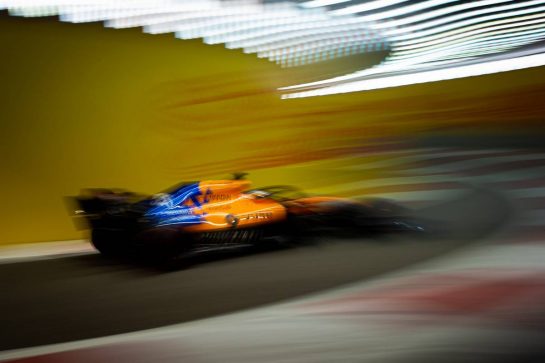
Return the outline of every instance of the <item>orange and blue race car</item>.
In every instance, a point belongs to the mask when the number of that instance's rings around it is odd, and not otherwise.
[[[142,255],[165,261],[203,252],[250,247],[263,247],[291,245],[307,241],[314,236],[331,234],[359,236],[375,232],[424,231],[424,227],[410,218],[408,210],[395,203],[380,199],[369,199],[361,201],[335,197],[307,195],[296,188],[288,186],[274,186],[251,190],[251,182],[243,178],[245,174],[236,174],[233,180],[212,180],[180,184],[164,192],[149,196],[113,189],[90,189],[72,200],[76,201],[75,216],[87,222],[84,226],[91,229],[91,241],[95,248],[103,254],[113,256],[138,252]]]

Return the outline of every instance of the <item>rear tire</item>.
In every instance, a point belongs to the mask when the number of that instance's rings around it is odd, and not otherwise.
[[[151,264],[158,266],[162,266],[168,269],[177,269],[185,264],[184,256],[191,252],[194,244],[191,235],[182,233],[177,229],[170,227],[161,227],[159,228],[154,228],[144,231],[137,235],[136,242],[140,258]]]
[[[93,229],[91,235],[91,242],[95,248],[104,256],[113,257],[119,256],[126,252],[127,242],[127,238],[126,234],[122,231],[105,229],[100,228],[98,229]]]

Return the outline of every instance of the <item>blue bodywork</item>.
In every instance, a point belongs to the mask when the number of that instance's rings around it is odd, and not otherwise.
[[[160,194],[161,199],[146,212],[145,216],[150,218],[153,224],[157,226],[174,225],[191,225],[204,223],[205,213],[196,213],[203,207],[197,197],[202,195],[199,186],[199,182],[182,186],[168,193]],[[190,200],[193,206],[183,204]]]

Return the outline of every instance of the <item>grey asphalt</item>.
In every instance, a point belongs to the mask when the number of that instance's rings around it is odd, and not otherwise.
[[[407,236],[391,238],[329,239],[315,245],[256,254],[242,254],[221,258],[209,257],[187,270],[165,272],[150,267],[125,264],[102,258],[99,254],[0,265],[0,350],[4,350],[90,338],[151,328],[199,319],[273,303],[317,292],[375,276],[444,254],[471,243],[479,243],[483,237],[490,236],[509,221],[512,212],[510,206],[501,196],[485,190],[473,189],[461,198],[431,207],[419,212],[421,216],[448,222],[448,232],[432,236]]]

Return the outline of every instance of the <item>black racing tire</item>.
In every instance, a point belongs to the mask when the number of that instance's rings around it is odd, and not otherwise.
[[[396,216],[396,217],[405,216],[411,213],[410,209],[394,201],[388,199],[376,198],[369,199],[362,199],[361,201],[367,206],[361,210],[363,213],[369,213],[374,216],[385,216],[389,217]]]
[[[109,257],[116,257],[122,255],[126,252],[127,246],[127,242],[128,238],[125,232],[118,230],[101,228],[97,228],[92,230],[91,235],[91,242],[95,249],[99,251],[103,255]]]
[[[191,234],[182,233],[177,228],[169,227],[159,227],[150,229],[142,232],[137,235],[136,239],[138,251],[140,258],[151,264],[168,269],[176,269],[186,264],[185,256],[191,253],[194,246],[194,241]]]
[[[354,216],[354,226],[361,232],[366,232],[373,235],[384,234],[392,234],[405,233],[423,235],[428,234],[429,230],[428,225],[414,216],[412,212],[409,208],[388,200],[380,199],[367,200],[367,205],[353,210]]]
[[[319,234],[317,226],[323,225],[322,217],[318,215],[289,215],[283,229],[283,240],[281,244],[284,247],[302,247],[312,245],[314,245]]]

